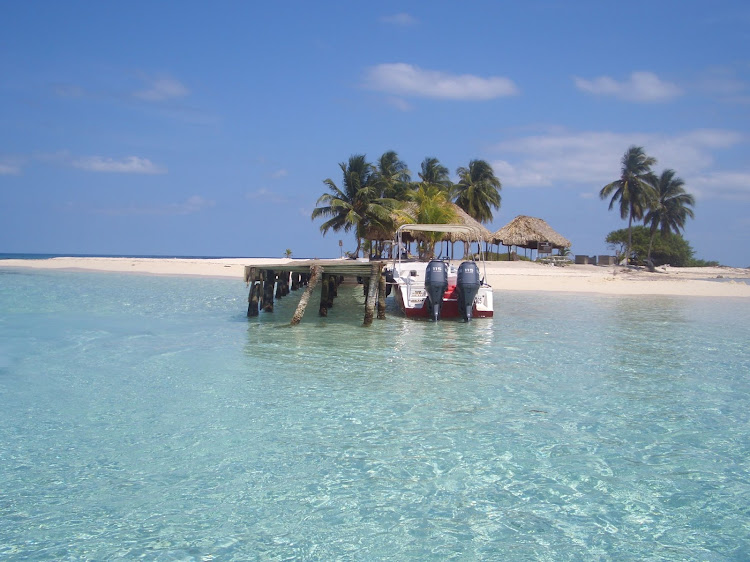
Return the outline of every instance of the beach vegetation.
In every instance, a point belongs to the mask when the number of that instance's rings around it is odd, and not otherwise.
[[[514,251],[512,255],[503,251],[499,252],[489,251],[484,253],[486,261],[524,261],[529,262],[534,261],[527,256],[518,255]]]
[[[627,255],[629,245],[632,264],[639,264],[646,263],[649,253],[649,246],[651,253],[651,260],[655,266],[667,264],[678,267],[686,267],[692,265],[694,251],[687,240],[678,233],[657,231],[656,235],[652,237],[651,229],[646,226],[637,225],[629,229],[621,229],[609,233],[606,238],[606,242],[615,253],[619,262]]]
[[[485,160],[471,160],[468,167],[458,167],[457,172],[459,180],[453,187],[454,202],[476,220],[482,223],[491,222],[493,217],[492,209],[500,209],[501,200],[500,191],[502,186],[500,181],[495,175],[491,166]]]
[[[372,244],[368,237],[378,242],[392,235],[401,223],[424,223],[443,224],[460,221],[457,207],[479,222],[491,222],[492,210],[500,208],[501,199],[500,195],[501,183],[488,162],[479,159],[471,160],[468,166],[457,168],[458,183],[454,185],[450,178],[450,171],[436,157],[427,157],[421,162],[418,181],[413,181],[409,168],[392,149],[382,154],[375,164],[369,163],[364,155],[352,155],[347,162],[339,163],[343,179],[339,185],[330,178],[323,180],[327,190],[318,198],[311,219],[325,218],[320,228],[324,236],[329,230],[349,232],[353,230],[357,240],[357,250],[346,254],[358,257],[362,248],[373,254],[382,254],[384,247],[383,243]],[[421,251],[427,255],[434,251],[434,241],[426,240]]]
[[[676,176],[676,172],[671,169],[665,169],[659,177],[654,177],[654,184],[655,196],[644,218],[644,224],[650,225],[651,236],[648,250],[647,259],[651,258],[652,243],[658,229],[663,235],[671,232],[678,233],[684,229],[687,218],[694,218],[694,213],[692,208],[695,204],[695,198],[684,190],[684,180]]]
[[[395,151],[387,151],[379,158],[374,171],[372,179],[382,198],[398,200],[404,200],[408,198],[409,191],[412,189],[411,178],[411,174],[406,163],[401,160]]]
[[[449,193],[439,185],[430,183],[424,183],[409,197],[411,204],[406,204],[394,212],[397,224],[448,224],[457,221],[457,215],[454,207],[450,204]],[[442,238],[442,233],[436,232],[425,232],[420,234],[423,239],[419,246],[419,252],[420,258],[431,259],[434,255],[435,244]]]
[[[609,209],[613,209],[618,201],[621,219],[628,219],[628,235],[625,254],[630,258],[633,253],[632,225],[634,220],[639,221],[643,218],[646,211],[656,196],[654,188],[654,177],[651,167],[656,163],[656,159],[647,155],[642,147],[632,146],[627,149],[621,160],[621,173],[618,179],[604,186],[600,192],[600,199],[610,198]]]
[[[434,186],[450,194],[453,185],[449,176],[449,170],[439,162],[438,158],[432,157],[426,157],[421,164],[421,170],[419,174],[422,185]]]
[[[328,219],[319,227],[324,236],[329,230],[349,232],[353,229],[357,240],[357,247],[354,253],[358,257],[366,231],[372,227],[388,227],[392,220],[391,215],[392,205],[389,199],[383,197],[378,186],[376,170],[366,159],[365,155],[352,155],[348,161],[339,163],[343,178],[340,188],[330,177],[323,181],[329,191],[319,197],[311,214],[311,219],[322,218]]]
[[[720,262],[713,260],[694,259],[689,262],[689,267],[720,267]]]

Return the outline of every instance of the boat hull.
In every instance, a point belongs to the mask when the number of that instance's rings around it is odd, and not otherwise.
[[[423,290],[402,285],[396,285],[395,290],[396,302],[403,313],[409,318],[429,318],[430,314],[426,296]],[[472,306],[472,318],[492,318],[494,314],[491,287],[483,286],[479,290]],[[440,319],[446,319],[461,318],[458,302],[458,293],[455,286],[449,286],[443,295]]]

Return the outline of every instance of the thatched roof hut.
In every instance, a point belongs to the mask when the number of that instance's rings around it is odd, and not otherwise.
[[[571,242],[558,233],[547,224],[543,219],[521,215],[519,215],[509,223],[500,229],[492,235],[491,242],[498,244],[502,244],[509,247],[514,246],[522,247],[532,249],[538,249],[540,243],[547,242],[554,248],[561,249],[566,248],[571,246]]]
[[[453,208],[456,217],[453,223],[470,227],[478,233],[479,241],[488,242],[494,239],[493,233],[473,218],[456,204],[450,203]],[[366,238],[370,240],[393,240],[396,231],[385,232],[383,229],[373,227],[368,230]],[[458,242],[456,241],[469,242],[476,241],[476,238],[468,236],[466,233],[458,232],[446,232],[443,237],[443,241]],[[417,203],[410,202],[405,204],[401,211],[411,215],[416,215]],[[399,220],[397,213],[392,213],[396,227],[404,224],[403,220]],[[408,234],[404,240],[409,240],[420,239],[419,234],[411,238]]]

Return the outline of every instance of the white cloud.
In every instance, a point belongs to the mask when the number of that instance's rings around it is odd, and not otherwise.
[[[77,168],[89,171],[102,172],[125,173],[154,174],[162,174],[167,172],[166,168],[157,166],[147,159],[134,156],[127,157],[119,161],[111,158],[106,158],[98,156],[86,157],[73,161],[72,165]]]
[[[82,87],[72,84],[58,84],[54,86],[54,90],[57,95],[62,97],[73,98],[81,98],[87,95],[85,91]]]
[[[152,80],[148,88],[134,93],[134,97],[147,101],[162,101],[170,99],[185,97],[189,94],[189,90],[180,82],[172,78],[165,77]]]
[[[685,180],[688,190],[702,197],[735,197],[748,191],[746,180],[750,172],[727,173],[713,170],[715,151],[735,146],[744,140],[744,136],[734,131],[712,129],[691,131],[676,135],[660,135],[648,133],[577,132],[553,131],[549,133],[509,139],[493,147],[502,155],[490,163],[505,188],[517,188],[563,186],[574,187],[586,193],[597,193],[602,186],[619,176],[622,155],[630,145],[643,146],[647,153],[657,158],[656,172],[672,167]]]
[[[122,208],[110,209],[98,209],[93,212],[100,214],[116,216],[151,215],[160,215],[164,216],[192,214],[215,205],[214,200],[208,200],[200,196],[194,195],[183,202],[153,207],[145,207],[131,206]]]
[[[182,215],[195,213],[205,208],[213,207],[216,203],[212,200],[208,200],[198,195],[195,195],[188,198],[185,202],[170,205],[165,209],[169,212],[166,214],[173,214]]]
[[[404,112],[411,111],[413,108],[411,104],[407,101],[405,99],[394,96],[388,96],[385,100],[387,104],[392,106],[399,110]]]
[[[438,71],[422,69],[413,65],[402,63],[376,65],[366,70],[364,87],[374,90],[396,95],[459,100],[486,100],[518,94],[518,89],[510,79],[502,77],[491,77],[485,78],[473,75],[456,75]]]
[[[400,13],[389,16],[380,17],[380,21],[383,23],[399,26],[408,26],[415,25],[417,22],[416,18],[407,13]]]
[[[0,176],[5,175],[20,175],[21,171],[21,167],[19,165],[9,162],[0,162]]]
[[[739,172],[733,171],[719,171],[717,172],[692,178],[690,185],[697,196],[705,198],[717,198],[721,199],[750,201],[750,171]]]
[[[288,176],[288,171],[285,169],[279,169],[271,174],[272,178],[276,179]]]
[[[643,102],[658,102],[670,100],[682,94],[682,90],[674,84],[662,80],[653,73],[649,72],[633,72],[627,80],[619,82],[609,76],[604,76],[589,80],[577,77],[574,78],[577,88],[590,94],[612,96],[626,101]]]
[[[252,192],[248,192],[245,197],[246,199],[251,200],[261,200],[267,203],[285,203],[289,200],[287,198],[276,193],[264,187],[262,187]]]

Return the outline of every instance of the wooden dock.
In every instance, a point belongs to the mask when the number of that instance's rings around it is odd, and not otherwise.
[[[365,299],[364,326],[371,325],[375,313],[376,303],[378,310],[377,317],[381,319],[385,318],[386,281],[383,271],[387,261],[379,261],[338,260],[293,260],[286,263],[255,264],[251,266],[245,266],[244,278],[250,288],[248,298],[248,317],[258,316],[260,310],[273,313],[274,298],[279,299],[296,290],[306,287],[290,323],[295,326],[301,321],[311,296],[316,287],[320,285],[320,296],[319,315],[327,316],[337,292],[338,286],[347,278],[356,278],[361,279],[366,290]]]

